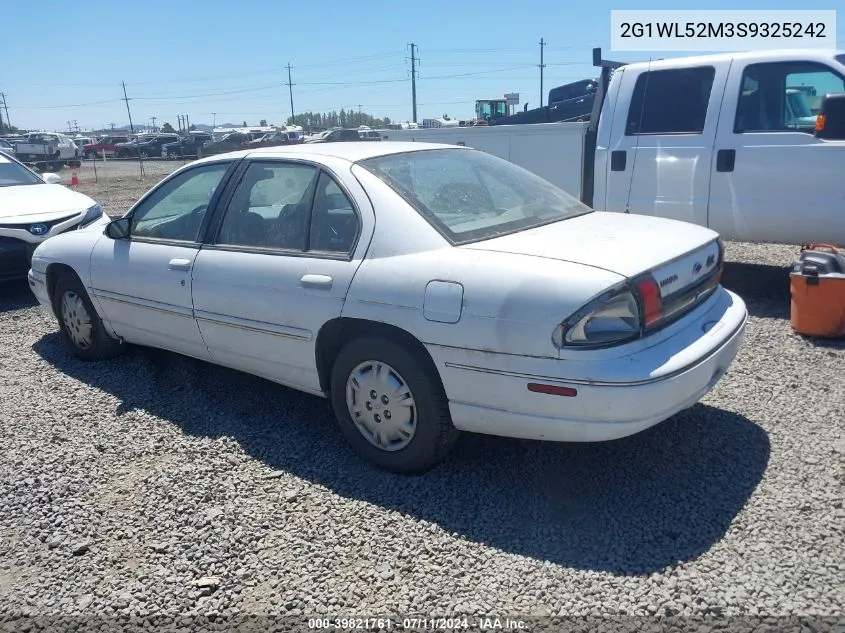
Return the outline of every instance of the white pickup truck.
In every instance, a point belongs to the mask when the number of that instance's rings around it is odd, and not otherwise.
[[[514,162],[574,194],[597,209],[659,216],[691,222],[714,229],[729,240],[798,244],[820,241],[845,245],[845,136],[843,103],[845,90],[845,52],[795,50],[721,54],[626,64],[602,61],[600,48],[594,50],[594,65],[602,67],[602,76],[590,123],[556,123],[384,131],[383,139],[451,143],[474,147]],[[824,102],[827,113],[825,129],[813,130]]]
[[[34,132],[27,135],[24,140],[15,143],[15,156],[20,162],[42,164],[48,167],[58,169],[64,164],[77,164],[81,151],[68,136],[60,133],[50,133]]]

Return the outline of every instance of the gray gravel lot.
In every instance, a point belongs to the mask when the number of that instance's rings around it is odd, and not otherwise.
[[[806,340],[790,331],[787,267],[798,248],[731,244],[724,284],[744,296],[752,313],[743,349],[729,373],[701,404],[637,436],[593,445],[537,443],[464,434],[446,463],[420,477],[401,477],[380,472],[359,461],[344,444],[327,402],[239,373],[165,352],[135,348],[116,360],[92,365],[75,360],[63,349],[53,318],[37,309],[25,283],[0,286],[0,503],[0,624],[25,614],[83,616],[142,620],[153,615],[219,618],[250,614],[287,614],[301,624],[311,615],[439,614],[685,616],[845,616],[845,471],[845,344]],[[164,174],[139,184],[136,172],[112,176],[110,188],[87,182],[80,186],[117,215]],[[196,620],[185,619],[185,630],[201,630]]]

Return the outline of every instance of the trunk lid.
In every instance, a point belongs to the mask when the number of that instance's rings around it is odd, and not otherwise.
[[[664,297],[686,288],[707,277],[719,264],[718,233],[694,224],[656,217],[607,212],[593,212],[544,226],[461,246],[460,248],[504,252],[572,262],[599,268],[631,278],[647,272],[652,273]]]

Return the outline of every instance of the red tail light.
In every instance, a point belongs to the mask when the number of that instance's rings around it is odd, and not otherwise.
[[[647,328],[653,325],[661,319],[663,311],[662,299],[659,287],[656,281],[651,277],[645,277],[637,283],[637,289],[641,297],[643,308],[643,324]]]

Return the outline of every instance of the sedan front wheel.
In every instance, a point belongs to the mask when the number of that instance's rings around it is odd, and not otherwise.
[[[381,468],[397,473],[413,473],[425,471],[440,462],[449,452],[458,434],[451,422],[446,395],[436,370],[428,358],[423,357],[423,352],[410,351],[388,339],[368,337],[354,340],[341,351],[334,364],[331,385],[331,399],[336,416],[346,439],[361,456]]]
[[[82,283],[74,274],[66,273],[57,281],[53,298],[55,310],[64,339],[70,350],[75,356],[83,360],[102,360],[115,356],[123,350],[124,344],[110,336],[106,331],[102,321],[94,308]]]

